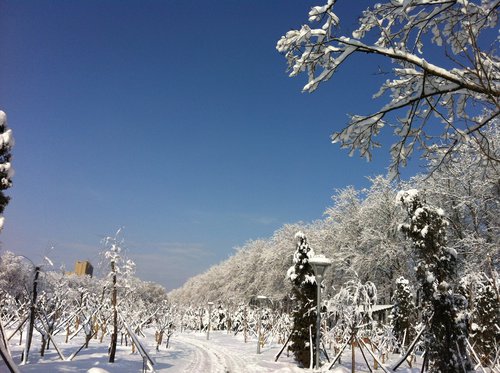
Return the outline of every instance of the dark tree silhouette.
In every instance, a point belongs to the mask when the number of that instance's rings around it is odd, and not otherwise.
[[[314,252],[308,244],[306,236],[301,232],[296,233],[296,250],[294,254],[293,261],[294,265],[289,268],[287,275],[293,285],[292,294],[292,299],[295,304],[292,314],[294,324],[291,340],[291,345],[290,349],[293,351],[296,361],[305,368],[309,368],[311,361],[311,349],[310,340],[314,341],[316,334],[315,326],[316,318],[316,284],[314,272],[312,267],[309,263],[309,259],[314,256]],[[315,347],[313,343],[313,357],[315,352]],[[310,329],[312,334],[310,336]]]

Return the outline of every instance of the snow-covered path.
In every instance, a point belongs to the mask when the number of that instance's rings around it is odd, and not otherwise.
[[[175,335],[168,350],[153,355],[156,362],[156,368],[159,373],[165,372],[188,373],[198,372],[209,373],[251,373],[274,372],[288,373],[302,371],[293,363],[292,358],[284,355],[278,362],[274,362],[274,357],[281,346],[276,345],[264,346],[260,355],[256,354],[256,341],[244,342],[241,336],[235,337],[224,332],[212,332],[208,341],[205,333],[180,333]]]
[[[182,368],[182,372],[189,373],[193,372],[232,373],[249,373],[255,371],[247,369],[247,362],[230,352],[223,346],[214,344],[209,341],[200,339],[192,335],[182,334],[177,337],[177,345],[190,355],[190,360],[186,366]]]

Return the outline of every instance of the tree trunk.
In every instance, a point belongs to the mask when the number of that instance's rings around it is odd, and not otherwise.
[[[46,344],[46,339],[45,334],[42,334],[41,345],[40,356],[43,357],[44,357],[45,350]]]
[[[165,332],[161,331],[159,333],[158,331],[157,338],[157,343],[156,350],[159,351],[159,348],[162,343],[163,339],[163,333]]]

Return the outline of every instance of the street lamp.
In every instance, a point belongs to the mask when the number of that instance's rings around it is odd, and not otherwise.
[[[211,314],[212,308],[214,304],[213,302],[208,302],[208,318],[207,335],[207,340],[209,340],[209,336],[211,325]]]
[[[321,303],[321,283],[323,279],[323,276],[328,266],[332,264],[331,260],[327,258],[323,255],[317,255],[309,259],[309,263],[312,267],[315,273],[316,278],[317,290],[317,305],[316,346],[316,369],[320,369],[320,337],[321,317],[320,313]]]
[[[256,297],[257,302],[258,304],[259,312],[258,319],[257,346],[257,354],[261,354],[260,350],[261,332],[261,327],[262,311],[262,307],[263,303],[268,299],[266,296],[261,295]]]

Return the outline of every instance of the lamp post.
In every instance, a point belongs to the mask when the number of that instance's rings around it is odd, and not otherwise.
[[[317,255],[309,259],[309,263],[312,267],[314,271],[316,277],[317,291],[317,304],[316,337],[316,347],[315,364],[317,371],[320,367],[320,338],[321,316],[320,312],[321,304],[321,284],[326,268],[332,264],[331,260],[327,258],[323,255]]]
[[[212,308],[214,304],[213,302],[208,302],[208,317],[207,334],[207,340],[209,340],[209,335],[211,327],[211,314]]]
[[[262,303],[268,299],[266,296],[261,296],[261,295],[256,297],[256,298],[258,305],[259,311],[258,315],[258,319],[257,344],[257,354],[261,353],[260,349],[261,331],[262,308]]]

